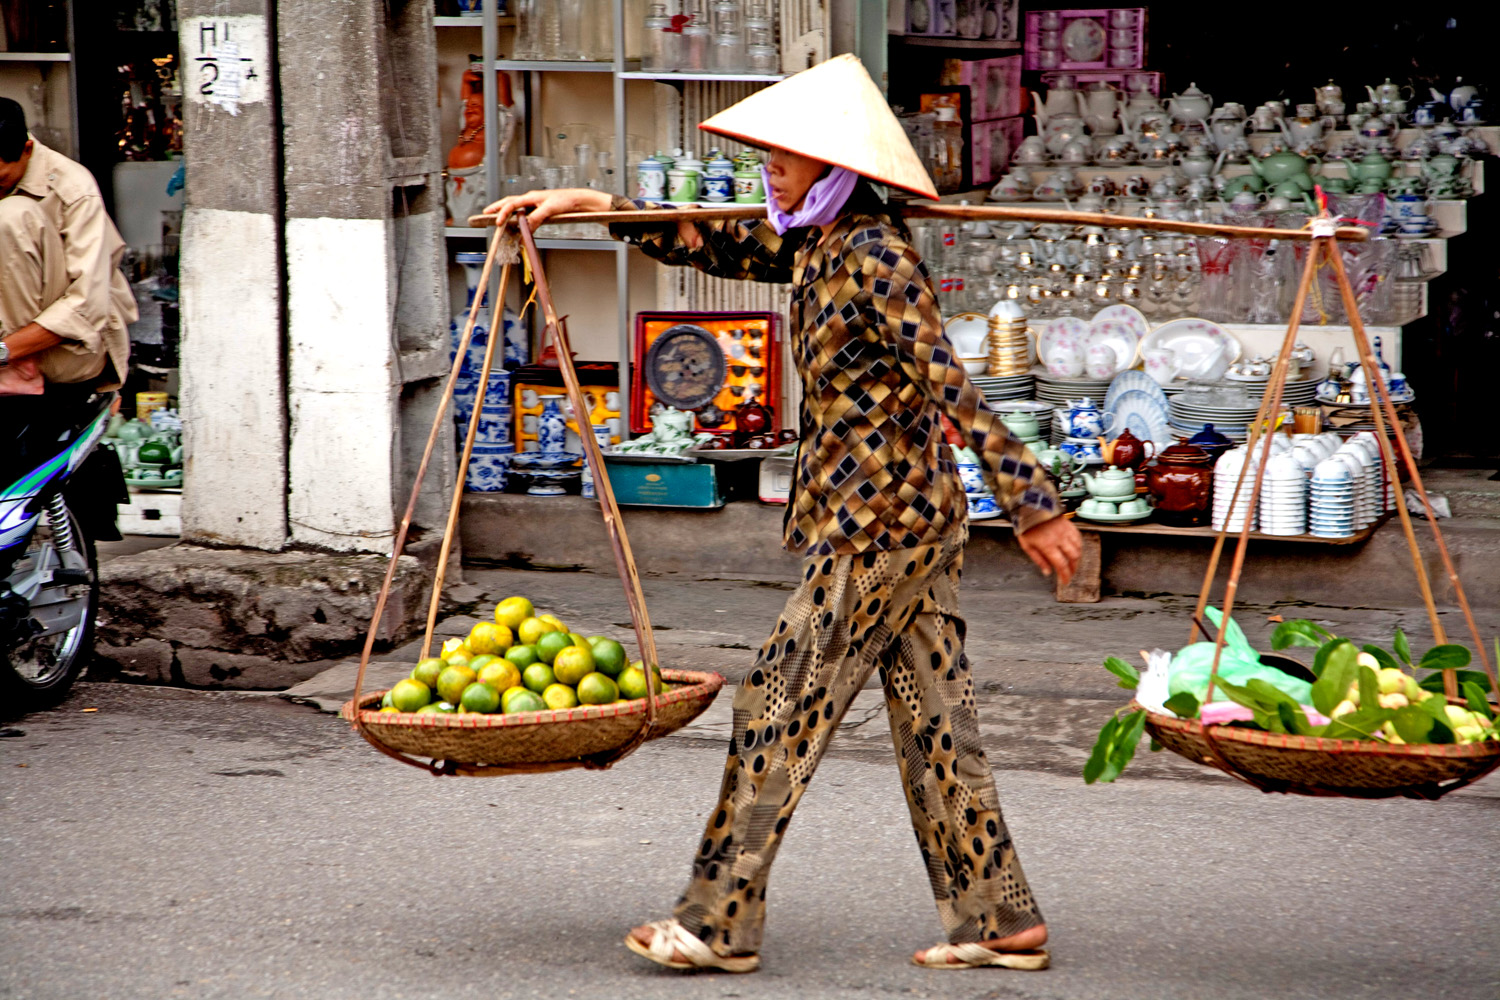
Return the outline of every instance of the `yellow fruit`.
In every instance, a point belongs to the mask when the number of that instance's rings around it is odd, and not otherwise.
[[[431,714],[455,714],[457,710],[455,705],[445,701],[440,702],[435,702],[425,706],[418,710],[418,714],[430,713]]]
[[[1356,661],[1357,665],[1370,667],[1373,670],[1378,671],[1382,669],[1380,663],[1373,655],[1367,652],[1362,651],[1357,654]]]
[[[578,699],[573,689],[564,683],[555,683],[546,687],[541,694],[544,701],[549,708],[555,710],[572,708],[578,706]]]
[[[484,668],[500,659],[500,657],[492,654],[480,654],[472,659],[467,665],[478,674],[482,672]]]
[[[381,708],[393,707],[392,700],[391,691],[387,690],[382,697],[381,704]]]
[[[541,618],[531,617],[524,620],[520,625],[517,631],[521,644],[535,645],[542,635],[550,632],[561,631],[559,627],[552,623]]]
[[[414,712],[431,701],[431,690],[422,682],[409,678],[396,682],[390,692],[392,706],[401,712]]]
[[[1346,699],[1338,704],[1333,710],[1331,714],[1332,718],[1336,719],[1353,712],[1357,710],[1357,706],[1351,701]]]
[[[1404,682],[1403,694],[1405,693],[1410,703],[1414,704],[1425,699],[1430,693],[1423,690],[1414,677],[1406,676]]]
[[[645,674],[638,660],[634,664],[621,673],[618,679],[618,685],[622,697],[630,700],[643,699],[649,696]],[[664,693],[665,687],[658,668],[653,668],[657,685],[658,693]]]
[[[496,605],[494,612],[494,618],[496,622],[514,631],[520,627],[521,623],[535,614],[534,606],[531,601],[524,597],[512,596],[503,600]]]
[[[432,657],[420,661],[413,670],[410,676],[431,688],[435,687],[438,676],[446,665],[441,658]]]
[[[556,677],[551,667],[544,663],[539,662],[527,667],[522,675],[525,687],[536,693],[540,694],[548,686],[556,682]]]
[[[473,626],[466,640],[468,647],[476,654],[501,655],[513,642],[513,637],[510,629],[506,625],[490,622],[479,622]]]
[[[521,684],[521,676],[519,668],[509,660],[503,659],[496,659],[479,671],[478,680],[492,687],[498,692],[503,692]]]
[[[563,649],[572,645],[570,637],[564,632],[558,631],[543,634],[536,643],[537,652],[541,660],[546,663],[553,663],[558,653]]]
[[[379,709],[379,713],[397,713],[400,711],[392,706],[383,706]]]
[[[1400,693],[1379,694],[1378,699],[1380,707],[1386,709],[1399,709],[1407,706],[1409,702],[1405,695]]]
[[[1387,721],[1381,728],[1381,732],[1385,735],[1387,742],[1394,744],[1404,744],[1405,742],[1399,735],[1391,722]]]
[[[468,667],[471,661],[469,657],[458,653],[454,653],[444,659],[445,666],[461,666]]]
[[[477,680],[477,674],[467,666],[459,665],[449,665],[438,677],[437,692],[441,700],[455,704],[459,702],[465,689]]]
[[[618,641],[601,636],[594,636],[587,640],[598,671],[616,679],[626,667],[628,657],[624,648]]]
[[[500,706],[500,694],[496,689],[486,684],[476,681],[465,688],[461,697],[461,704],[464,710],[481,714],[488,714],[496,712]]]
[[[556,631],[567,632],[569,631],[566,625],[556,616],[549,613],[538,616],[539,620],[552,624]]]
[[[552,664],[553,670],[558,680],[564,684],[575,685],[585,676],[595,671],[595,662],[592,654],[587,648],[579,646],[567,646],[557,653]]]
[[[468,659],[472,659],[474,652],[468,646],[465,639],[457,637],[451,637],[443,642],[441,649],[441,656],[445,660],[454,655],[460,655]]]
[[[1406,676],[1400,669],[1391,668],[1384,668],[1379,671],[1377,680],[1380,694],[1387,695],[1404,692]]]
[[[547,711],[547,704],[538,693],[523,687],[509,689],[503,699],[503,709],[504,713]]]
[[[619,698],[619,689],[612,679],[601,673],[594,672],[582,677],[577,686],[578,701],[586,705],[599,705],[612,703]]]

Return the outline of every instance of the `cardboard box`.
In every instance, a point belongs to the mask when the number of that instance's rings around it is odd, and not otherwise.
[[[1019,115],[1023,112],[1024,92],[1021,83],[1022,57],[1018,55],[979,60],[949,60],[944,73],[944,82],[967,86],[971,93],[970,110],[973,121],[987,121]]]

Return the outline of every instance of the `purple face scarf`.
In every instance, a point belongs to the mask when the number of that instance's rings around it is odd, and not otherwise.
[[[761,170],[769,223],[779,235],[792,228],[825,225],[837,219],[859,178],[858,174],[845,168],[833,166],[827,175],[816,181],[807,192],[800,207],[793,214],[783,211],[771,195],[771,182],[766,168],[762,165]]]

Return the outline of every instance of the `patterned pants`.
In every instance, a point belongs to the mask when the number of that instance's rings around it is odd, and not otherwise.
[[[734,727],[719,802],[709,820],[693,865],[692,880],[674,912],[681,924],[724,955],[760,950],[768,876],[780,841],[835,728],[874,668],[879,670],[910,814],[941,919],[952,942],[972,942],[1014,934],[1043,923],[1002,817],[990,768],[980,745],[972,681],[962,647],[964,627],[956,608],[966,531],[956,531],[941,542],[918,548],[808,559],[800,584],[733,700]]]

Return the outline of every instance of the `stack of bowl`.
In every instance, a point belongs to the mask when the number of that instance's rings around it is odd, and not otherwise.
[[[1307,525],[1307,501],[1308,479],[1303,469],[1292,453],[1288,450],[1272,456],[1267,463],[1258,506],[1259,529],[1263,534],[1292,536],[1305,533]]]
[[[1331,457],[1320,462],[1314,471],[1310,485],[1309,534],[1317,537],[1336,538],[1348,537],[1354,534],[1354,511],[1355,477],[1350,464],[1336,457]]]
[[[1339,448],[1334,457],[1339,458],[1350,464],[1354,475],[1353,522],[1356,530],[1361,529],[1374,522],[1378,516],[1379,490],[1379,470],[1369,452],[1357,442],[1349,441]]]
[[[1022,375],[1029,372],[1033,361],[1033,354],[1026,315],[1018,302],[1008,299],[1003,299],[990,310],[987,341],[988,351],[987,374],[994,376]]]
[[[1251,531],[1256,529],[1256,508],[1253,497],[1253,481],[1257,465],[1257,458],[1251,457],[1244,445],[1227,451],[1219,458],[1214,467],[1212,525],[1217,530],[1240,531],[1248,520]],[[1235,489],[1242,469],[1244,469],[1245,480],[1236,498]]]

